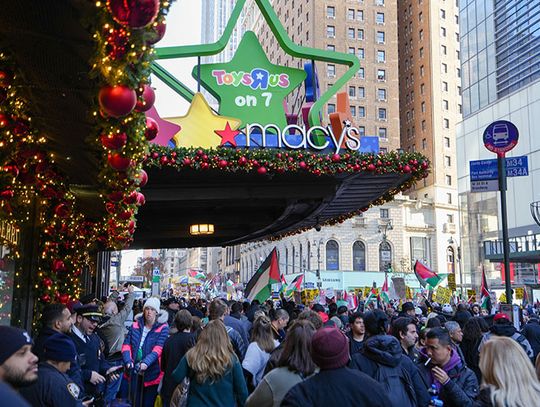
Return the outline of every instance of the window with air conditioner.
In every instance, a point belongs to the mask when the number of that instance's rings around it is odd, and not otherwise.
[[[335,77],[336,73],[335,65],[331,64],[328,64],[327,67],[327,76],[330,77]]]
[[[329,38],[335,38],[335,26],[327,26],[326,30],[328,39]]]
[[[386,81],[386,71],[383,69],[377,69],[377,80],[380,81]]]
[[[378,130],[378,132],[379,138],[387,140],[387,128],[381,127]]]

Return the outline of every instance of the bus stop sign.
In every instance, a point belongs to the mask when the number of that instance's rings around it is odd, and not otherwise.
[[[512,122],[501,120],[492,123],[486,128],[483,134],[483,141],[486,148],[490,151],[503,156],[507,152],[513,149],[518,144],[519,135],[517,127]]]

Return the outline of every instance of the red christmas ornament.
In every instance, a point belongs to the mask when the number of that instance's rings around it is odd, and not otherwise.
[[[247,164],[247,158],[243,156],[238,159],[238,164],[242,166],[243,166]]]
[[[10,86],[12,82],[12,78],[11,74],[5,71],[0,71],[0,88],[6,88]]]
[[[128,230],[132,235],[135,229],[135,221],[131,220],[128,225]]]
[[[304,169],[308,168],[307,167],[307,164],[303,161],[302,160],[299,164],[299,168]]]
[[[138,175],[137,173],[136,179],[136,183],[137,181],[139,187],[143,187],[147,184],[148,180],[148,176],[145,170],[141,169],[141,170]]]
[[[371,164],[368,165],[367,168],[368,171],[374,171],[376,170],[376,166],[375,165],[371,163]]]
[[[105,134],[101,135],[101,141],[103,146],[109,149],[117,150],[125,146],[127,142],[127,134],[123,132],[121,133]]]
[[[139,97],[136,105],[135,110],[139,112],[145,112],[149,110],[154,104],[155,100],[155,94],[154,89],[149,85],[147,84],[143,86],[143,90]]]
[[[0,128],[3,128],[8,126],[9,122],[9,117],[6,115],[2,113],[0,113]]]
[[[220,160],[218,164],[219,167],[222,168],[226,168],[228,166],[228,162],[225,160]]]
[[[3,199],[9,199],[13,198],[14,194],[14,191],[9,189],[7,189],[0,192],[0,198]]]
[[[145,198],[144,194],[140,193],[137,193],[137,203],[139,206],[143,206],[145,203]]]
[[[112,60],[117,60],[123,58],[127,52],[127,48],[129,44],[129,38],[128,34],[126,30],[121,28],[108,33],[106,40],[107,44],[106,47],[106,51]]]
[[[4,166],[4,171],[9,173],[15,178],[19,175],[19,171],[18,167],[14,164],[10,164],[12,165],[8,165]]]
[[[116,207],[113,203],[109,202],[108,201],[105,205],[106,211],[111,214],[115,213],[116,211]]]
[[[48,277],[47,277],[42,280],[43,284],[47,287],[50,287],[53,283],[52,279],[51,279]]]
[[[57,216],[61,218],[65,218],[69,216],[70,210],[69,206],[67,204],[63,203],[60,204],[59,204],[54,208],[54,212]]]
[[[51,300],[51,298],[49,294],[45,294],[40,297],[41,301],[45,303],[49,303]]]
[[[153,119],[147,116],[146,121],[146,125],[147,127],[145,131],[145,136],[148,141],[150,141],[156,138],[158,134],[159,130],[159,126],[157,122]]]
[[[108,162],[110,166],[116,170],[120,171],[124,171],[130,166],[131,162],[130,158],[122,156],[121,154],[117,153],[113,153],[108,155]]]
[[[57,259],[53,261],[52,266],[52,270],[55,272],[59,272],[67,270],[63,261],[59,259]]]
[[[160,2],[157,0],[107,0],[107,6],[114,20],[121,25],[136,29],[145,27],[154,21],[158,15]]]
[[[430,166],[429,165],[426,161],[423,161],[421,164],[421,168],[425,170],[426,169]]]
[[[119,218],[125,221],[126,220],[130,219],[132,217],[133,213],[132,211],[124,211],[118,214]]]
[[[340,155],[336,153],[335,155],[334,153],[331,157],[332,162],[335,162],[336,163],[340,161],[341,160],[341,156]]]
[[[124,193],[119,191],[114,191],[116,192],[113,192],[108,195],[108,199],[114,202],[120,202],[124,197]]]
[[[409,165],[405,165],[403,168],[403,172],[406,173],[411,173],[411,167]]]
[[[209,164],[207,162],[203,162],[202,164],[201,162],[201,169],[207,169],[209,168]]]
[[[67,304],[69,301],[69,295],[65,293],[63,293],[58,296],[59,302],[63,304]]]
[[[128,115],[134,108],[137,102],[136,92],[127,86],[123,85],[117,85],[115,86],[105,86],[100,89],[98,97],[101,109],[108,115],[117,118]]]
[[[125,203],[128,204],[135,204],[137,201],[137,196],[138,192],[136,191],[132,191],[124,200]]]
[[[164,165],[168,164],[169,161],[167,156],[161,156],[160,159],[160,164],[163,165]]]
[[[191,159],[190,159],[186,157],[187,158],[184,158],[182,162],[184,166],[190,166],[192,162]]]
[[[262,166],[258,168],[257,171],[259,174],[263,175],[267,173],[267,171],[266,167]]]
[[[166,24],[165,20],[163,20],[158,23],[153,25],[151,28],[149,35],[147,39],[147,44],[152,45],[158,42],[164,37],[166,30]]]

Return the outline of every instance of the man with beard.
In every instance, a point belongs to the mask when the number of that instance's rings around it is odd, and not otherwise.
[[[9,387],[17,389],[31,384],[37,380],[38,364],[38,357],[31,352],[32,341],[27,332],[21,329],[7,326],[0,326],[0,396],[3,405],[29,407],[28,403]]]
[[[392,322],[391,329],[391,333],[400,343],[403,353],[410,358],[413,363],[417,363],[419,356],[418,352],[415,347],[418,340],[417,328],[412,318],[408,317],[400,317]]]

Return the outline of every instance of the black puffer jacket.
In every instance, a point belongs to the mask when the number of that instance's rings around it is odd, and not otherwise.
[[[475,373],[467,367],[461,362],[447,372],[450,379],[447,384],[441,387],[439,397],[444,403],[444,407],[470,407],[475,406],[475,401],[479,391],[478,382]],[[431,365],[425,367],[426,357],[420,359],[420,362],[417,366],[419,370],[421,379],[423,380],[425,388],[429,389],[433,383],[433,377],[431,373]]]
[[[509,323],[500,323],[494,325],[490,327],[490,332],[484,334],[481,343],[479,347],[479,351],[485,342],[487,342],[493,336],[497,336],[508,337],[514,339],[523,349],[529,358],[534,362],[534,353],[532,348],[529,342],[524,335],[518,332],[514,326]]]
[[[424,407],[429,404],[430,397],[428,391],[419,375],[419,371],[408,356],[404,355],[399,341],[395,337],[388,335],[377,335],[367,339],[364,343],[363,350],[359,353],[352,355],[350,366],[363,372],[369,376],[375,378],[379,364],[391,367],[401,366],[409,375],[415,395],[417,406]]]

